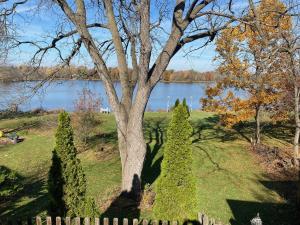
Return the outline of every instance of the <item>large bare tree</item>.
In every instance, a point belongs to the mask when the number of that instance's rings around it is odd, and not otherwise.
[[[152,90],[160,80],[170,61],[184,46],[189,45],[189,49],[196,49],[212,41],[219,31],[231,23],[242,14],[241,5],[235,5],[234,0],[188,0],[165,1],[135,0],[105,0],[101,1],[87,0],[56,0],[52,2],[55,8],[59,9],[62,16],[61,20],[70,25],[63,29],[59,26],[55,37],[45,45],[33,40],[27,41],[17,41],[17,45],[24,44],[30,44],[37,49],[31,61],[37,64],[41,64],[44,56],[51,50],[56,51],[63,64],[69,64],[71,60],[80,50],[84,46],[93,62],[99,76],[103,81],[110,105],[113,111],[117,125],[118,141],[122,167],[122,191],[132,193],[137,197],[141,189],[141,177],[146,151],[146,146],[143,134],[143,121],[145,109]],[[121,87],[121,97],[117,95],[116,89],[110,76],[107,60],[109,54],[116,55]],[[59,42],[71,38],[73,45],[68,45],[70,50],[67,56],[59,47]],[[196,41],[202,39],[198,44],[190,45]],[[99,35],[100,31],[108,35]],[[132,75],[128,72],[132,69]]]

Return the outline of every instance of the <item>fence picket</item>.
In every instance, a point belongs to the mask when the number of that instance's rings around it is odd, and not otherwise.
[[[153,220],[152,225],[159,225],[158,221],[157,220]]]
[[[168,221],[164,220],[163,222],[162,220],[162,225],[168,225]]]
[[[198,215],[198,220],[201,225],[203,224],[203,217],[201,212],[199,212]]]
[[[70,217],[66,217],[65,222],[66,225],[71,225],[71,218]]]
[[[84,225],[90,225],[90,218],[89,217],[85,217],[84,221]]]
[[[39,216],[37,216],[36,219],[36,225],[42,225],[41,217]]]
[[[75,220],[75,225],[80,225],[81,221],[80,222],[80,217],[76,217]]]
[[[148,225],[148,220],[144,219],[143,220],[142,225]]]
[[[97,218],[95,218],[95,225],[100,225],[100,220],[97,216]]]
[[[133,219],[133,225],[138,225],[138,219],[134,218],[136,219]]]
[[[123,225],[128,225],[128,220],[129,219],[125,218],[123,220]]]
[[[52,218],[49,216],[47,216],[46,219],[46,225],[52,225]]]
[[[203,223],[201,224],[204,225],[209,225],[209,218],[204,214],[202,218]]]
[[[108,218],[104,218],[103,221],[103,225],[109,225],[109,219]]]
[[[56,217],[56,225],[61,225],[61,217]]]

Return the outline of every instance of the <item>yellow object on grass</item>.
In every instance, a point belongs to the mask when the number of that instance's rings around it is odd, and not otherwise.
[[[0,138],[4,136],[4,135],[3,131],[0,131]]]

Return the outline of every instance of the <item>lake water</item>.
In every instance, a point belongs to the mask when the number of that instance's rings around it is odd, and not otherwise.
[[[38,84],[38,82],[17,82],[4,84],[0,82],[0,108],[5,108],[8,104],[12,102],[12,99],[20,104],[19,108],[25,111],[40,108],[48,110],[57,109],[64,109],[68,111],[74,111],[74,102],[78,97],[83,88],[88,88],[102,99],[102,107],[109,107],[108,101],[106,96],[104,87],[102,81],[71,80],[66,81],[56,81],[43,85],[43,87],[38,89],[34,96],[31,88]],[[199,101],[201,97],[205,96],[205,89],[210,83],[159,83],[153,90],[147,106],[147,111],[166,110],[168,106],[173,104],[177,98],[181,99],[186,98],[187,102],[192,109],[199,109],[200,105]],[[119,96],[120,94],[120,83],[115,83],[116,89]]]

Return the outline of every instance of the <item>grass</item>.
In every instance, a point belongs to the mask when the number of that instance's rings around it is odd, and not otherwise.
[[[233,129],[226,129],[218,125],[218,118],[211,113],[195,112],[190,116],[194,129],[193,142],[195,171],[198,179],[198,193],[199,211],[203,212],[212,217],[231,224],[249,224],[249,220],[259,212],[265,224],[273,224],[277,223],[290,225],[295,224],[296,209],[291,199],[283,191],[289,191],[294,183],[290,181],[286,182],[273,180],[269,178],[254,156],[248,149],[250,136],[252,131],[251,124],[247,124]],[[26,114],[17,118],[9,118],[0,120],[0,128],[14,129],[21,126],[18,134],[24,137],[24,141],[15,145],[0,146],[0,164],[19,174],[22,178],[23,190],[10,200],[0,204],[0,218],[8,218],[15,215],[19,217],[34,216],[38,214],[44,215],[47,203],[46,181],[54,142],[54,135],[56,123],[56,115],[33,116]],[[94,137],[90,141],[90,148],[79,155],[88,180],[88,194],[94,197],[99,206],[105,205],[116,193],[120,185],[121,177],[121,170],[117,147],[117,140],[115,123],[112,115],[99,115],[99,119],[103,121]],[[166,113],[146,113],[145,120],[145,136],[148,148],[148,152],[143,175],[143,182],[151,184],[155,188],[155,183],[160,172],[160,164],[163,154],[163,144],[165,140],[165,131],[170,115]],[[292,130],[288,127],[267,124],[263,141],[271,145],[290,147],[289,141],[292,137]],[[151,210],[141,208],[136,215],[142,218],[152,218]],[[110,212],[109,216],[120,216]]]

